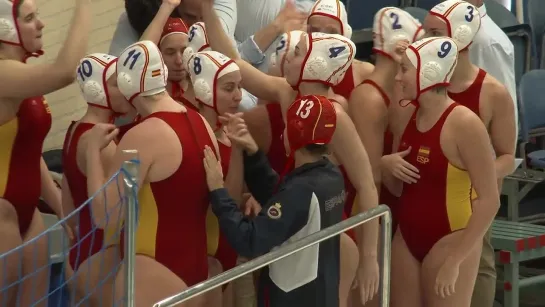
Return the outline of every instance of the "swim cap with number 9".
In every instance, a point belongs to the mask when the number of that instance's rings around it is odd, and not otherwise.
[[[437,5],[430,10],[430,14],[439,18],[445,22],[447,27],[448,35],[451,38],[456,42],[460,51],[463,51],[469,47],[478,31],[481,24],[481,18],[478,8],[467,2],[458,0],[448,0]]]
[[[335,34],[315,33],[305,35],[307,46],[307,52],[302,64],[302,69],[298,82],[294,87],[296,90],[301,82],[317,82],[332,86],[336,85],[342,81],[346,72],[351,65],[356,53],[356,47],[352,41],[340,35]]]
[[[374,43],[373,48],[373,52],[391,57],[397,42],[401,40],[407,40],[410,44],[421,38],[424,32],[419,21],[403,10],[393,7],[384,7],[375,14],[373,28],[373,39]]]
[[[158,47],[151,41],[140,41],[129,46],[120,55],[117,65],[117,77],[118,87],[120,91],[130,103],[136,96],[151,96],[162,92],[166,90],[168,72],[165,65]]]
[[[412,64],[416,69],[417,91],[417,98],[424,92],[438,86],[448,86],[451,77],[454,71],[457,62],[458,52],[458,46],[452,39],[445,37],[432,37],[417,41],[409,46],[406,51],[406,55]]]

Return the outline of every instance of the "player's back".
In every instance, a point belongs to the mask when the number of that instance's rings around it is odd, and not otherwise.
[[[176,170],[170,170],[170,175],[163,179],[155,181],[146,180],[139,192],[140,208],[136,250],[137,254],[147,255],[164,265],[186,282],[190,286],[206,279],[208,275],[206,236],[205,228],[206,214],[209,202],[205,171],[202,162],[204,149],[206,145],[214,148],[207,128],[201,116],[188,108],[187,112],[157,112],[145,117],[142,122],[152,119],[163,121],[173,132],[181,145],[181,162]],[[177,147],[171,144],[157,150],[174,151],[170,153],[163,153],[167,156],[174,154]],[[165,142],[173,141],[165,138]]]

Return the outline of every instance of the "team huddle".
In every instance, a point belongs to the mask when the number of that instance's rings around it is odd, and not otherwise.
[[[123,234],[112,234],[124,216],[113,207],[121,200],[117,185],[107,183],[127,158],[125,150],[138,150],[138,223],[136,232],[135,305],[148,306],[247,261],[381,204],[389,205],[394,219],[390,300],[393,307],[448,306],[479,306],[473,294],[480,286],[478,280],[488,230],[498,209],[501,180],[513,170],[516,128],[512,97],[501,83],[471,63],[467,52],[481,25],[479,8],[460,0],[448,0],[433,7],[422,24],[400,8],[387,7],[378,11],[373,22],[375,65],[355,60],[356,50],[344,5],[338,0],[318,0],[308,15],[294,17],[295,28],[281,36],[266,74],[241,57],[212,8],[213,0],[202,1],[202,21],[187,26],[183,19],[170,17],[181,0],[165,0],[139,41],[127,47],[119,57],[98,53],[85,55],[90,23],[91,0],[77,0],[74,22],[54,64],[26,65],[27,57],[42,55],[41,30],[44,26],[37,16],[35,0],[0,0],[0,70],[11,72],[0,77],[0,213],[0,255],[26,242],[45,230],[36,206],[41,196],[62,219],[94,196],[90,203],[64,225],[69,238],[84,238],[71,251],[65,268],[72,296],[90,306],[112,305],[124,292]],[[378,306],[379,272],[379,251],[378,221],[373,221],[274,263],[260,271],[186,302],[183,306],[272,306],[347,307]],[[43,96],[69,85],[75,78],[88,107],[85,116],[69,125],[63,147],[63,178],[60,192],[56,187],[41,156],[43,143],[53,121]],[[33,306],[47,291],[47,271],[1,293],[0,300],[14,307],[16,295],[32,289],[34,296],[21,296],[20,306]],[[23,274],[30,274],[37,254],[47,256],[47,238],[20,258]],[[18,279],[17,267],[0,267],[0,290]],[[244,113],[239,111],[243,89],[260,99],[258,105]],[[113,124],[119,116],[131,116],[133,122],[117,127]]]

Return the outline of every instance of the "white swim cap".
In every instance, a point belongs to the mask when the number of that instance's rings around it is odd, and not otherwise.
[[[317,0],[312,8],[310,13],[309,18],[315,15],[319,15],[335,19],[340,23],[341,27],[341,33],[345,38],[351,39],[352,33],[352,29],[348,22],[348,18],[345,6],[340,0]]]
[[[346,72],[351,65],[356,53],[356,47],[352,41],[340,35],[335,34],[315,33],[305,35],[308,48],[302,66],[302,70],[300,74],[299,80],[294,88],[296,90],[301,82],[317,82],[332,86],[336,85],[342,81]]]
[[[128,101],[132,103],[133,99],[138,96],[151,96],[165,91],[167,82],[168,72],[158,48],[152,41],[141,41],[131,45],[124,50],[121,54],[118,61],[117,68],[117,76],[118,88]]]
[[[448,86],[456,65],[458,56],[458,46],[452,39],[445,37],[432,37],[420,40],[410,45],[405,52],[412,65],[416,68],[417,74],[416,78],[417,82],[417,98],[424,92],[438,86]]]
[[[378,11],[374,16],[373,33],[373,38],[374,42],[373,51],[377,53],[391,57],[391,55],[394,51],[395,45],[399,40],[406,40],[412,43],[421,38],[424,33],[422,26],[419,21],[403,10],[395,7],[385,7]]]
[[[479,29],[481,24],[481,19],[480,14],[477,8],[468,2],[457,0],[448,0],[437,5],[430,10],[430,14],[438,17],[446,22],[449,37],[453,39],[457,44],[461,52],[468,48]]]
[[[206,30],[205,24],[202,22],[197,22],[191,26],[188,33],[189,37],[188,40],[188,44],[182,56],[182,61],[184,65],[188,65],[189,58],[195,53],[202,51],[206,51],[211,50]]]
[[[271,54],[270,64],[274,66],[278,65],[282,76],[284,75],[284,65],[286,57],[288,53],[293,53],[297,44],[299,43],[301,36],[304,32],[299,30],[295,30],[290,32],[289,32],[282,35],[278,44],[275,50],[275,53]]]
[[[116,69],[117,58],[107,54],[95,53],[86,56],[82,58],[76,72],[76,79],[84,98],[89,105],[112,110],[108,93],[107,80],[115,73]]]
[[[235,71],[239,71],[238,65],[232,60],[226,56],[216,51],[202,51],[194,54],[189,61],[189,70],[194,90],[196,100],[205,105],[213,109],[217,112],[216,97],[216,89],[215,87],[218,79],[227,74]]]
[[[26,58],[31,56],[36,57],[40,56],[44,54],[43,50],[39,50],[35,52],[31,52],[24,46],[20,36],[17,19],[17,10],[20,5],[21,0],[15,0],[11,1],[7,0],[0,0],[0,42],[13,45],[19,46],[23,48],[27,53]]]

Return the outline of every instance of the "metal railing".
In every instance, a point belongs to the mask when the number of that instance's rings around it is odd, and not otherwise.
[[[242,276],[252,272],[330,238],[378,217],[382,217],[382,222],[380,225],[380,232],[382,244],[382,253],[380,260],[380,306],[385,307],[389,307],[390,269],[391,239],[391,213],[389,209],[386,205],[380,205],[376,208],[356,215],[337,224],[312,234],[300,240],[286,245],[266,254],[243,264],[203,282],[197,284],[187,289],[176,295],[172,296],[154,304],[154,307],[168,307],[175,306],[192,298],[210,291]]]

